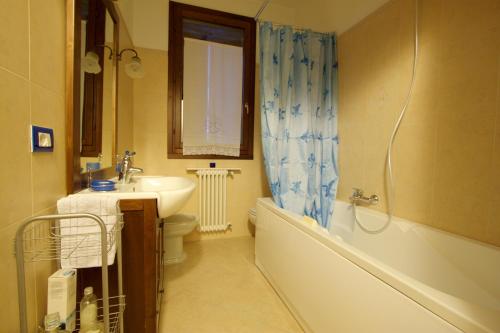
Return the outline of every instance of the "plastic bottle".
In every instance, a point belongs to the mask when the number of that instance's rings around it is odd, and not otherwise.
[[[100,332],[98,323],[97,318],[97,312],[98,308],[97,303],[97,297],[93,293],[93,287],[86,287],[84,290],[84,296],[80,303],[80,333],[91,332]]]
[[[58,312],[50,314],[49,314],[45,316],[44,321],[44,328],[45,326],[44,332],[50,333],[57,332],[60,324],[60,317]]]

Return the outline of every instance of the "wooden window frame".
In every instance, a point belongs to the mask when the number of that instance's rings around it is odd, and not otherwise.
[[[256,39],[256,24],[253,18],[228,13],[174,2],[170,1],[169,10],[168,79],[168,111],[167,115],[168,123],[168,158],[175,159],[239,159],[253,160],[254,119],[255,95],[255,61]],[[181,139],[181,105],[183,85],[183,37],[183,19],[191,19],[240,29],[244,30],[243,57],[243,80],[242,123],[242,138],[239,157],[216,155],[183,155],[183,151]]]

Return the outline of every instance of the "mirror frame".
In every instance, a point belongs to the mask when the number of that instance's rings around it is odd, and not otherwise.
[[[88,186],[88,173],[81,173],[80,156],[80,93],[81,41],[81,15],[80,11],[81,5],[81,0],[66,0],[66,115],[66,186],[67,194],[71,194],[79,191]],[[112,166],[98,170],[92,173],[99,178],[112,178],[115,174],[115,163],[117,135],[118,69],[118,61],[116,56],[113,57],[113,71],[114,81],[112,95]],[[119,52],[119,16],[113,4],[112,0],[101,0],[109,13],[114,23],[113,40],[113,48],[115,52]]]

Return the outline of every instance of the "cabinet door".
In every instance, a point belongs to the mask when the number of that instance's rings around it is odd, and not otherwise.
[[[122,231],[123,265],[123,272],[124,292],[126,296],[126,306],[124,315],[125,333],[156,333],[156,309],[157,299],[156,295],[157,277],[156,251],[157,231],[157,223],[156,200],[122,200],[120,204],[124,217],[124,227]]]
[[[158,225],[157,232],[157,239],[156,243],[157,247],[157,256],[156,260],[157,268],[157,308],[156,306],[157,314],[156,322],[157,326],[157,332],[158,330],[161,311],[161,307],[164,291],[164,249],[163,245],[164,237],[164,225],[163,221],[159,219],[157,225]]]

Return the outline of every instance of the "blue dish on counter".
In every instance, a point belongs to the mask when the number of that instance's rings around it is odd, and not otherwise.
[[[90,188],[94,191],[101,191],[105,192],[109,191],[113,191],[116,189],[115,186],[115,182],[108,180],[92,180]]]

